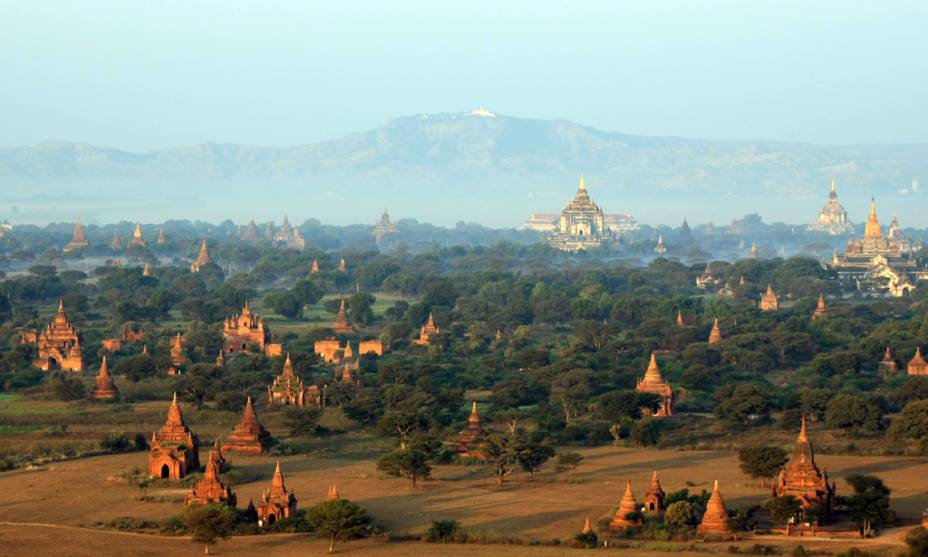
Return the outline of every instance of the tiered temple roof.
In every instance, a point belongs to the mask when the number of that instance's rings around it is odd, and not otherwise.
[[[662,488],[658,476],[656,469],[652,474],[652,476],[648,490],[645,495],[644,504],[646,511],[650,512],[659,513],[664,511],[664,503],[665,493]]]
[[[211,460],[207,461],[204,479],[197,483],[185,497],[184,503],[187,506],[194,504],[208,504],[212,503],[229,505],[228,506],[234,508],[236,505],[236,497],[229,487],[220,481],[218,477],[219,471],[215,463]]]
[[[713,325],[708,338],[708,344],[711,345],[715,344],[721,341],[722,337],[719,326],[718,320],[719,319],[715,318]]]
[[[224,440],[222,445],[224,450],[252,454],[261,454],[270,446],[271,437],[267,430],[261,424],[253,407],[251,397],[248,397],[240,422]]]
[[[296,513],[297,509],[297,500],[295,495],[292,490],[287,490],[281,471],[279,462],[278,461],[274,474],[271,488],[263,493],[260,502],[257,507],[258,518],[265,525],[270,525],[284,518],[288,518]]]
[[[275,378],[272,385],[268,386],[268,405],[301,406],[311,404],[319,405],[321,401],[319,390],[315,385],[306,387],[301,379],[294,373],[289,353],[288,353],[280,375]]]
[[[878,365],[880,373],[888,374],[895,373],[898,369],[897,365],[894,359],[889,346],[887,346],[883,358]]]
[[[641,518],[628,519],[627,516],[632,513],[641,513],[633,493],[630,480],[628,480],[625,491],[618,508],[613,518],[610,523],[610,530],[616,530],[630,526],[637,526],[642,524]]]
[[[811,319],[815,320],[826,317],[826,305],[825,300],[823,294],[820,294],[818,300],[816,308],[813,313]]]
[[[374,227],[373,232],[377,241],[380,242],[385,235],[397,232],[396,226],[391,222],[390,217],[386,208],[385,207],[380,220]]]
[[[199,467],[199,454],[198,439],[189,429],[184,422],[175,392],[164,426],[153,434],[150,444],[151,448],[149,460],[149,475],[156,477],[174,479],[179,479]]]
[[[246,300],[241,312],[225,320],[223,328],[224,352],[229,353],[248,352],[252,347],[261,352],[265,352],[265,348],[271,342],[271,331],[263,318],[252,312],[249,304]]]
[[[118,392],[108,371],[106,357],[104,354],[99,372],[96,378],[95,386],[92,393],[92,400],[109,400],[117,398]]]
[[[831,190],[825,205],[820,212],[816,221],[808,226],[809,230],[820,231],[826,232],[832,235],[836,235],[847,234],[853,231],[853,226],[848,220],[846,211],[840,203],[837,196],[835,179],[833,178],[831,184]]]
[[[419,337],[414,342],[414,344],[428,346],[430,336],[438,334],[440,332],[434,321],[432,313],[430,312],[427,323],[420,328]]]
[[[114,235],[110,245],[111,249],[115,251],[119,251],[123,249],[119,233],[118,226],[114,230]]]
[[[778,299],[772,288],[772,285],[768,284],[768,288],[766,292],[761,295],[759,306],[758,306],[761,311],[778,311],[779,307]]]
[[[547,241],[552,246],[565,251],[574,251],[593,248],[613,241],[614,237],[606,221],[602,210],[589,196],[583,176],[581,176],[577,192],[574,197],[562,211],[557,226],[557,230],[549,234]]]
[[[45,371],[56,369],[78,372],[83,371],[84,366],[81,340],[77,332],[70,322],[64,310],[63,301],[60,301],[54,320],[42,332],[37,339],[38,345],[38,357],[34,362],[34,366]]]
[[[820,471],[815,462],[813,449],[807,433],[805,416],[803,416],[801,427],[792,456],[787,464],[780,472],[771,492],[772,497],[793,496],[806,508],[814,506],[820,508],[825,518],[829,518],[833,511],[835,492],[834,484],[829,484],[827,472]]]
[[[197,257],[191,265],[191,272],[196,273],[200,271],[205,266],[211,262],[211,260],[208,251],[208,247],[206,239],[203,239]]]
[[[337,333],[342,334],[349,334],[354,331],[347,314],[345,301],[342,298],[339,309],[332,326],[333,330]]]
[[[920,351],[920,347],[916,347],[916,352],[912,359],[909,362],[907,366],[907,375],[928,375],[928,364],[925,360]]]
[[[79,218],[78,218],[74,225],[71,241],[62,249],[65,253],[77,250],[89,246],[89,242],[86,240],[84,227]]]
[[[486,436],[486,432],[479,417],[477,403],[473,400],[471,413],[468,419],[466,427],[458,434],[455,444],[458,454],[465,458],[483,458],[479,451],[480,446]]]
[[[664,380],[661,373],[656,360],[656,355],[652,352],[649,364],[644,377],[637,382],[636,390],[639,392],[654,394],[660,397],[661,403],[656,415],[659,416],[672,416],[674,403],[672,389],[669,383]]]

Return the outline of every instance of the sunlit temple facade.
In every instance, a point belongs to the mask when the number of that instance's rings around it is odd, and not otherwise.
[[[838,200],[836,189],[836,181],[832,179],[830,192],[828,200],[820,212],[815,222],[809,225],[808,229],[812,231],[819,231],[834,235],[849,234],[853,232],[853,226],[847,218],[847,213]]]

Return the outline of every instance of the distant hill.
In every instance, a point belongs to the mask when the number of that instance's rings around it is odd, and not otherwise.
[[[288,147],[263,147],[211,143],[139,153],[70,142],[45,142],[35,147],[0,148],[0,198],[14,201],[38,195],[141,200],[153,192],[165,199],[191,199],[193,205],[230,204],[222,210],[234,210],[235,199],[253,206],[255,199],[337,204],[330,214],[347,217],[345,202],[368,212],[368,206],[403,206],[402,214],[429,220],[429,209],[442,213],[438,205],[455,199],[454,211],[433,220],[478,220],[482,217],[516,224],[530,212],[558,210],[573,193],[578,175],[584,172],[593,197],[612,212],[668,201],[667,193],[685,199],[720,199],[734,205],[730,219],[760,197],[789,202],[798,198],[823,201],[832,175],[837,177],[841,196],[896,196],[910,188],[914,178],[928,176],[928,144],[835,146],[757,141],[740,142],[629,135],[602,131],[564,120],[542,120],[462,113],[401,117],[379,128],[320,143]],[[365,214],[354,222],[373,220],[375,216]],[[499,200],[503,206],[486,207],[488,202]],[[309,206],[305,216],[317,216]],[[801,223],[813,217],[802,214]]]

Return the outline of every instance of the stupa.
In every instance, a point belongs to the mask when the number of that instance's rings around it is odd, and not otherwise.
[[[222,448],[227,451],[251,454],[262,454],[270,446],[271,436],[260,423],[252,403],[251,397],[248,397],[240,422],[223,441]]]
[[[111,400],[118,397],[118,391],[115,386],[109,373],[106,358],[104,354],[99,372],[96,378],[95,386],[92,393],[92,400]]]

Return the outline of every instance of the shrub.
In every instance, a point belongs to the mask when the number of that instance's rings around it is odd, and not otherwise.
[[[431,543],[446,542],[455,540],[462,532],[460,523],[454,520],[438,520],[433,522],[428,530],[426,536],[427,541]]]

